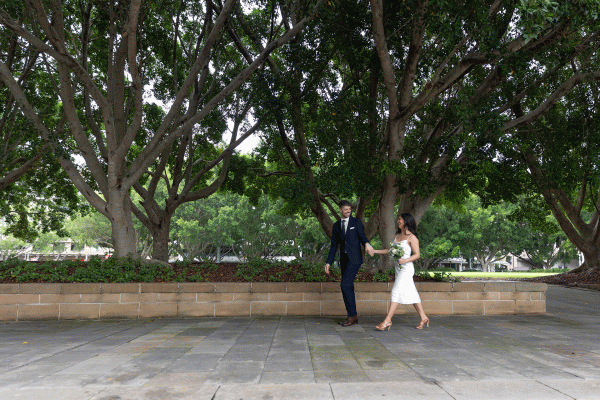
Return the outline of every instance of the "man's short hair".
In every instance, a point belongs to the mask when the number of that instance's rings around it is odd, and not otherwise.
[[[352,204],[347,200],[341,200],[338,204],[338,205],[340,209],[345,206],[350,206],[351,208]]]

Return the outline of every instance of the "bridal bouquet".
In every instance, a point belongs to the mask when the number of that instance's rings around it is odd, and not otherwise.
[[[390,256],[396,260],[400,260],[404,254],[404,250],[401,245],[397,242],[394,241],[390,243],[390,247],[389,252]]]

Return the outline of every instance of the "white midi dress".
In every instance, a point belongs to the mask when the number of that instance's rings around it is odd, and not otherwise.
[[[411,304],[420,303],[421,300],[413,280],[414,270],[414,266],[412,262],[410,262],[403,264],[396,264],[395,269],[395,281],[391,293],[391,301],[400,304]],[[407,240],[403,240],[398,242],[404,250],[404,254],[401,259],[409,258],[411,255],[411,248]]]

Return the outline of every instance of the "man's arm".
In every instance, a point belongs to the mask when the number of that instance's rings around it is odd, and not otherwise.
[[[359,240],[365,247],[366,252],[372,257],[374,254],[374,250],[365,234],[363,224],[361,220],[357,218],[357,232],[359,239]]]
[[[329,252],[326,263],[324,268],[326,274],[329,274],[329,269],[334,260],[335,256],[338,246],[336,230],[337,230],[338,222],[336,222],[333,226],[331,240],[331,244]]]

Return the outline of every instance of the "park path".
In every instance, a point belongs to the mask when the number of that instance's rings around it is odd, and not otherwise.
[[[0,324],[0,399],[70,400],[171,399],[376,399],[525,399],[600,399],[600,292],[551,286],[547,289],[547,315],[472,316],[432,316],[430,328],[421,331],[413,328],[417,321],[417,316],[397,316],[390,332],[379,332],[372,329],[381,317],[362,317],[359,325],[343,329],[333,318],[309,317],[162,319],[83,321],[25,321]]]

